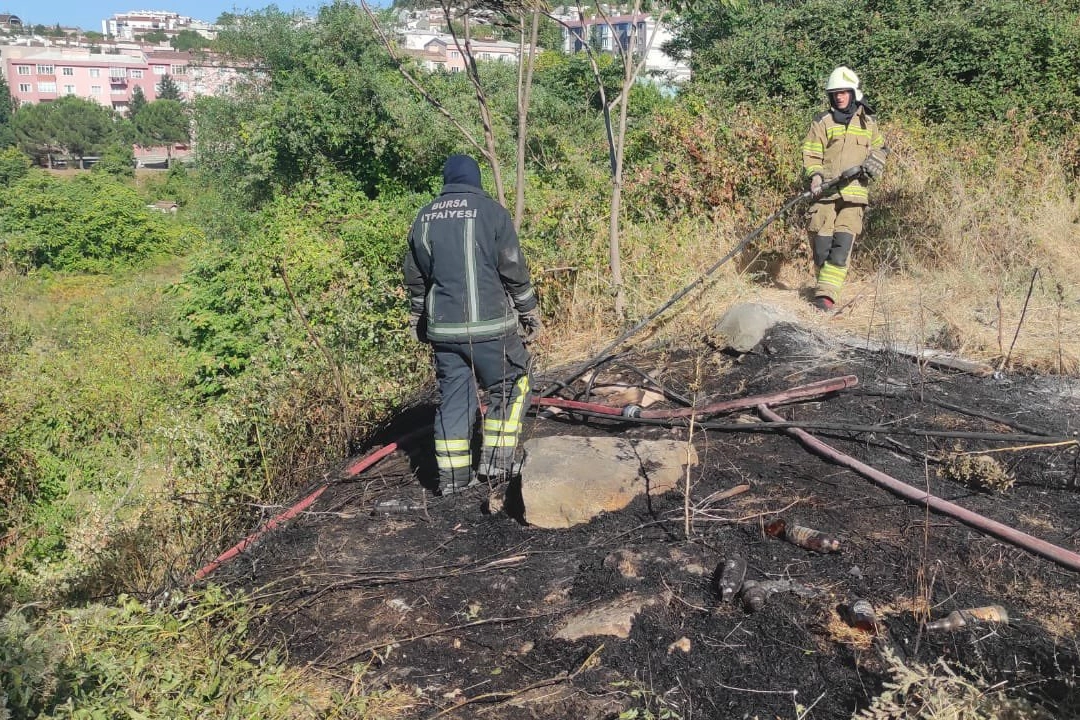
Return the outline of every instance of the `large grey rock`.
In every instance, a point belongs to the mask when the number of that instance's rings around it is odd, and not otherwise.
[[[713,339],[717,343],[741,353],[748,352],[758,345],[765,335],[781,318],[779,311],[773,307],[757,303],[741,303],[731,307],[722,315],[713,328]]]
[[[621,510],[641,494],[659,495],[680,486],[688,464],[693,467],[698,461],[694,447],[685,442],[670,440],[633,440],[615,437],[552,436],[532,439],[524,443],[525,460],[522,467],[521,489],[525,520],[532,525],[545,528],[565,528],[588,521],[601,512]]]

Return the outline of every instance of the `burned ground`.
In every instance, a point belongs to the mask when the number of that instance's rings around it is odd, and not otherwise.
[[[596,435],[691,440],[701,461],[690,474],[689,504],[681,491],[636,499],[629,507],[567,530],[542,530],[481,510],[487,488],[441,499],[424,492],[417,479],[431,470],[427,435],[352,479],[334,479],[308,512],[217,572],[215,579],[241,585],[273,602],[259,630],[267,640],[283,641],[295,663],[311,663],[345,677],[355,665],[368,665],[368,689],[390,684],[412,694],[409,717],[678,718],[846,718],[870,706],[899,667],[933,666],[938,659],[978,688],[1000,685],[1027,709],[1014,717],[1080,717],[1079,574],[895,496],[852,471],[820,459],[787,434],[633,424],[563,413],[552,417],[529,417],[526,437]],[[1080,488],[1076,445],[1054,444],[1080,429],[1080,384],[1063,378],[979,377],[920,366],[896,355],[839,348],[806,330],[781,324],[752,353],[737,357],[703,347],[694,351],[660,348],[620,357],[603,375],[637,383],[645,370],[673,393],[711,402],[768,392],[847,373],[859,376],[859,386],[820,399],[777,407],[783,417],[801,422],[888,427],[889,431],[809,430],[831,445],[900,480],[1069,550],[1080,551]],[[758,613],[720,602],[713,570],[732,554],[747,559],[747,579],[791,581],[801,592],[776,592]],[[596,634],[572,641],[554,637],[569,618],[618,600],[640,608],[626,638]],[[838,553],[816,554],[762,532],[775,517],[824,531],[840,540]],[[1011,622],[929,633],[924,623],[960,608],[1004,605]],[[990,450],[1006,490],[973,487],[978,471],[946,471],[951,453]],[[881,619],[875,637],[847,626],[841,611],[857,597],[871,601]],[[912,429],[1049,436],[1046,441],[928,437]],[[387,431],[383,443],[424,424],[432,407],[421,405],[402,415]],[[419,507],[405,512],[375,511],[376,504],[394,498]],[[757,422],[752,410],[711,419],[723,425]],[[928,691],[900,698],[910,708],[931,702]],[[749,489],[721,500],[715,494],[745,484]]]

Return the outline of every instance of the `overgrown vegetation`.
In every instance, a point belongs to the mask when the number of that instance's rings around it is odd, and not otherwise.
[[[362,697],[330,699],[270,656],[243,649],[248,606],[243,600],[193,594],[178,603],[160,601],[271,506],[321,478],[429,375],[425,355],[408,337],[398,266],[411,213],[437,188],[445,154],[468,148],[458,131],[408,86],[354,5],[325,6],[310,24],[273,10],[233,17],[218,46],[259,70],[235,97],[203,99],[193,111],[199,132],[199,168],[135,182],[130,163],[130,133],[180,132],[177,105],[142,106],[133,125],[74,102],[0,112],[0,146],[18,142],[30,156],[111,151],[94,173],[63,180],[30,168],[27,154],[8,148],[0,158],[0,609],[38,601],[35,613],[11,611],[0,631],[0,677],[7,692],[0,716],[85,717],[82,709],[195,718],[235,694],[258,717],[313,715],[328,707],[363,717]],[[689,7],[678,44],[692,51],[698,80],[673,99],[644,84],[631,91],[621,234],[629,316],[639,318],[688,282],[733,242],[800,189],[797,151],[825,75],[839,61],[860,69],[893,153],[852,272],[950,299],[919,315],[921,339],[953,327],[957,350],[1061,374],[1080,368],[1073,289],[1080,137],[1069,121],[1077,109],[1077,8],[1068,3],[836,3],[804,2]],[[538,59],[528,140],[523,239],[560,354],[615,332],[607,254],[609,160],[596,83],[587,60],[548,52]],[[514,158],[516,68],[496,63],[481,65],[500,158]],[[776,222],[754,247],[757,252],[803,268],[809,263],[799,216]],[[462,74],[422,74],[428,94],[459,117],[475,117],[474,92]],[[725,270],[723,291],[732,296],[777,280],[756,272],[753,258]],[[1035,268],[1034,299],[1016,351],[1006,345]],[[60,112],[88,119],[82,135],[61,134]],[[619,86],[619,68],[603,57],[597,68],[608,91]],[[146,208],[161,197],[181,202],[176,218]],[[280,694],[275,702],[249,683],[255,673]],[[199,668],[209,660],[221,670],[216,688]]]

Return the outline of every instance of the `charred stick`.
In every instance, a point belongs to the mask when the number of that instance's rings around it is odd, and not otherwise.
[[[966,415],[991,421],[1030,434],[1045,436],[1051,435],[1043,429],[1021,423],[999,415],[937,399],[929,399],[928,402],[939,407]],[[911,391],[905,393],[889,391],[863,390],[853,390],[852,394],[864,395],[874,397],[899,398],[912,395]]]
[[[1075,442],[1073,438],[1057,437],[1016,433],[992,433],[940,430],[894,426],[831,423],[808,421],[765,421],[749,423],[724,423],[709,421],[695,422],[697,427],[724,432],[741,432],[758,433],[792,429],[812,429],[832,432],[867,433],[886,435],[911,435],[952,439],[982,440],[994,442],[1015,442],[1060,443]],[[643,424],[671,427],[685,427],[689,424],[681,418],[630,418],[574,408],[570,413],[594,418],[613,420],[616,425]]]

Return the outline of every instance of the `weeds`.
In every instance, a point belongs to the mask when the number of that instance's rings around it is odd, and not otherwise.
[[[875,698],[870,706],[855,716],[861,720],[1005,720],[1009,719],[1050,720],[1050,715],[1022,700],[1007,698],[999,685],[989,686],[980,678],[968,679],[952,668],[941,658],[929,666],[916,663],[904,663],[889,647],[882,649],[892,678],[885,683],[885,692]]]
[[[353,666],[347,679],[352,689],[344,694],[314,676],[288,666],[286,657],[275,647],[255,647],[248,639],[248,631],[260,613],[243,595],[231,595],[215,587],[196,593],[170,596],[163,605],[152,607],[122,595],[115,606],[93,605],[82,609],[59,612],[36,628],[17,610],[0,619],[0,685],[8,694],[0,693],[0,716],[66,718],[121,717],[167,717],[179,720],[210,717],[307,718],[375,718],[406,706],[409,698],[393,690],[373,692],[364,687],[365,666]]]

